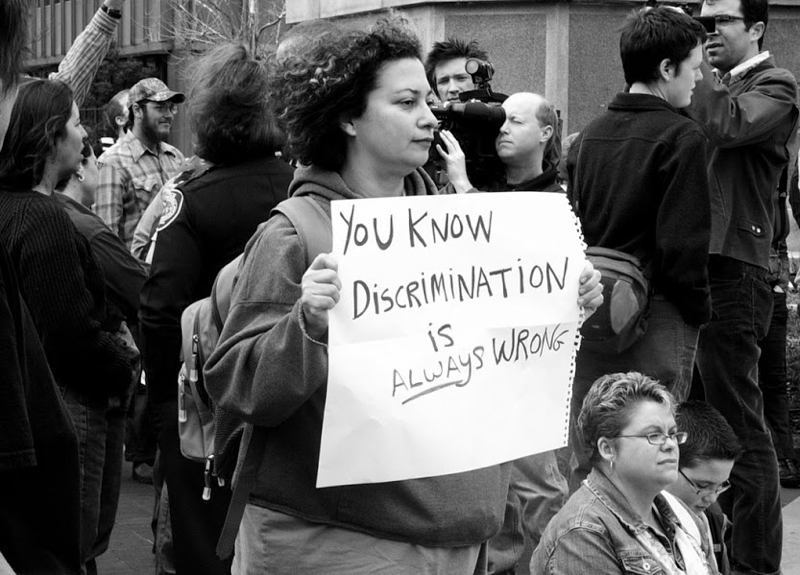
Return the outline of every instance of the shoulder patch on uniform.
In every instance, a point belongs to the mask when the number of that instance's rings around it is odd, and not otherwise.
[[[171,179],[163,186],[161,194],[162,198],[163,210],[157,227],[157,231],[161,231],[170,225],[177,217],[181,210],[183,203],[183,195],[181,191],[175,187],[175,179]]]

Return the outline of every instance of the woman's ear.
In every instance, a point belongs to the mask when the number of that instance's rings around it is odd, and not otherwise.
[[[356,135],[356,129],[353,122],[353,118],[347,116],[341,115],[339,121],[340,127],[344,133],[355,138]]]
[[[605,437],[600,437],[597,441],[597,447],[599,455],[606,461],[612,461],[615,455],[614,445],[611,440]]]

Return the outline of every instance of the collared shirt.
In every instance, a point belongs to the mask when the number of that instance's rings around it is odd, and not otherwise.
[[[168,144],[160,142],[157,151],[148,150],[130,130],[120,138],[117,143],[98,158],[99,178],[94,209],[95,213],[122,239],[128,249],[130,249],[135,228],[141,216],[165,182],[180,172],[184,159],[180,151]]]
[[[764,51],[742,62],[730,70],[729,73],[731,81],[736,79],[741,76],[742,76],[755,67],[765,61],[770,57],[769,51]]]

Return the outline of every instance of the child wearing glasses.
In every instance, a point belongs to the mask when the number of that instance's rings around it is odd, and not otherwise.
[[[680,447],[678,480],[666,488],[667,497],[677,514],[681,513],[678,503],[670,499],[669,494],[679,499],[702,520],[709,538],[713,545],[713,557],[720,573],[725,575],[731,571],[723,539],[727,527],[730,523],[716,502],[718,497],[730,488],[729,475],[736,459],[743,450],[732,428],[716,409],[706,402],[693,400],[679,404],[676,415],[676,422],[680,430],[689,436]]]

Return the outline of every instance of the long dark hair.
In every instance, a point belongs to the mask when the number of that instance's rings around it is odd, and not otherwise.
[[[0,44],[0,96],[4,96],[9,90],[15,86],[22,70],[28,35],[28,22],[29,0],[1,0],[0,5]]]
[[[65,136],[67,123],[72,113],[73,93],[65,83],[54,80],[37,80],[22,83],[20,87],[17,99],[12,109],[11,118],[0,155],[0,183],[5,187],[30,189],[41,182],[46,162],[55,149],[58,141]]]

